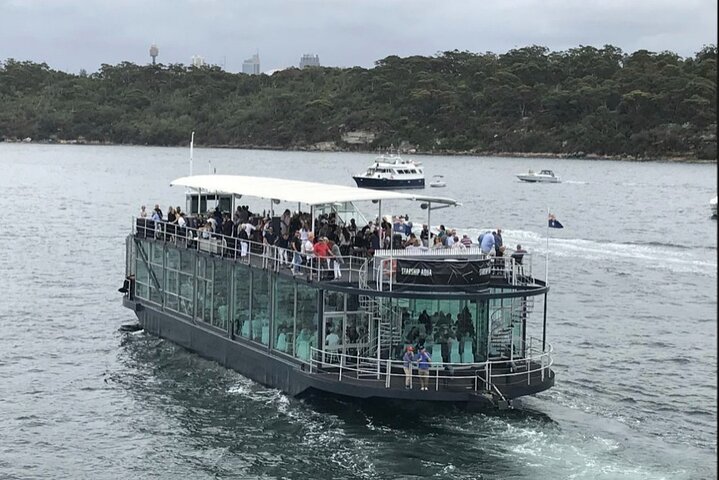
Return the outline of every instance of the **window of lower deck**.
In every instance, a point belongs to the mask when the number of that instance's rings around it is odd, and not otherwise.
[[[226,261],[219,260],[214,260],[213,283],[212,313],[211,322],[212,325],[223,330],[227,330],[228,324],[228,303],[229,293],[228,289],[229,283],[229,267]]]
[[[295,318],[296,298],[295,283],[277,276],[275,283],[274,301],[273,310],[273,348],[279,351],[293,355],[295,355],[295,349],[296,327]]]
[[[250,290],[252,270],[242,265],[236,264],[233,267],[234,282],[233,305],[234,334],[249,339],[251,335],[250,314]]]
[[[482,361],[486,358],[486,343],[487,339],[485,307],[482,302],[465,300],[391,299],[391,315],[395,315],[395,324],[400,326],[402,343],[395,346],[395,355],[400,356],[406,345],[424,345],[435,363],[470,363]]]
[[[296,334],[295,356],[305,361],[309,361],[311,357],[311,348],[318,348],[319,340],[318,323],[319,303],[319,290],[298,283],[296,296],[297,300],[296,319]]]
[[[264,345],[269,345],[270,329],[269,307],[270,295],[269,289],[270,285],[269,277],[270,273],[263,270],[255,270],[252,275],[251,304],[251,329],[250,334],[252,340],[262,343]]]

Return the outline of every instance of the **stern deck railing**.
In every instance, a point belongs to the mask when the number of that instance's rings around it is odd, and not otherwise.
[[[506,358],[492,359],[483,362],[471,363],[441,363],[441,365],[431,365],[428,379],[435,391],[473,391],[479,393],[490,393],[504,386],[531,385],[535,382],[543,383],[553,362],[553,347],[546,342],[543,350],[540,346],[541,340],[529,337],[525,357],[511,359]],[[404,360],[381,359],[343,353],[336,350],[311,348],[310,359],[305,361],[310,373],[335,375],[338,382],[365,382],[388,389],[405,389],[406,374],[403,370]],[[419,375],[416,362],[413,362],[410,386],[419,383]]]

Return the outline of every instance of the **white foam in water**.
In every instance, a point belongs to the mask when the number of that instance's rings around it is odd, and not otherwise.
[[[594,261],[641,261],[651,268],[671,271],[678,273],[697,273],[716,278],[717,264],[695,256],[703,252],[690,249],[684,249],[670,246],[650,245],[640,245],[624,243],[604,242],[572,238],[561,238],[551,237],[549,250],[550,256],[563,257],[574,257]],[[544,256],[547,252],[545,236],[532,231],[516,230],[506,230],[502,229],[503,243],[512,248],[519,243],[532,254],[542,257],[542,260],[534,259],[534,266],[539,267],[544,260]],[[460,235],[466,233],[475,243],[480,233],[494,230],[490,228],[456,228]]]

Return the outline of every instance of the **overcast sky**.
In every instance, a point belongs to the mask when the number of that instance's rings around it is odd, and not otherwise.
[[[297,64],[303,53],[319,54],[321,65],[372,67],[375,61],[390,55],[429,55],[448,50],[503,53],[510,49],[536,44],[563,51],[581,45],[601,46],[611,43],[629,53],[643,48],[652,51],[668,50],[690,57],[706,44],[717,44],[717,0],[711,0],[373,0],[112,0],[0,0],[0,61],[9,58],[47,62],[53,68],[75,72],[83,68],[90,72],[96,71],[102,63],[114,64],[123,61],[149,63],[149,47],[153,42],[159,46],[158,62],[188,64],[193,55],[200,55],[210,63],[222,65],[229,71],[239,71],[243,61],[259,50],[262,72]]]

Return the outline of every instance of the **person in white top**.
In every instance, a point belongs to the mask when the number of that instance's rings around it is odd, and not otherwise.
[[[467,248],[466,247],[459,239],[457,235],[453,236],[453,244],[452,242],[451,248],[455,249],[459,249],[463,250]]]
[[[327,350],[330,354],[329,361],[337,360],[336,354],[338,350],[340,342],[340,337],[334,330],[326,336],[326,340]]]
[[[314,257],[314,242],[313,244],[314,234],[310,232],[307,234],[307,238],[302,244],[302,254],[305,259],[305,263],[308,268],[312,268],[312,260]]]
[[[454,237],[452,234],[448,234],[446,237],[446,246],[448,247],[452,247],[454,244]]]
[[[176,222],[179,227],[184,227],[186,226],[186,222],[184,218],[184,214],[182,211],[177,218],[176,221]]]
[[[328,334],[326,338],[326,342],[328,349],[328,350],[332,350],[336,351],[339,345],[340,341],[340,339],[337,333],[333,330],[330,334]]]
[[[148,216],[148,214],[146,210],[146,206],[142,204],[141,209],[139,215],[140,218],[147,218]]]

